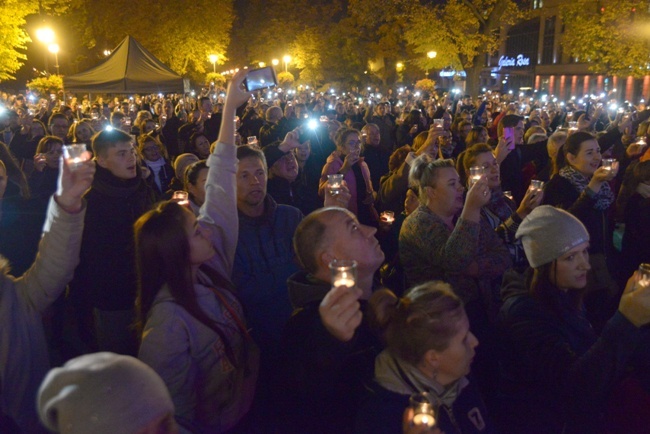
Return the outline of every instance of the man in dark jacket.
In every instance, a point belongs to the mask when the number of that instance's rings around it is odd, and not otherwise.
[[[85,303],[84,309],[93,309],[94,325],[98,350],[130,355],[136,355],[137,341],[131,327],[135,318],[134,311],[137,284],[134,255],[133,223],[152,206],[154,199],[153,193],[144,180],[136,160],[136,152],[130,136],[119,129],[103,130],[94,136],[92,146],[98,168],[91,188],[84,196],[88,202],[80,256],[80,263],[76,270],[72,285],[72,296]],[[78,313],[87,319],[90,314],[87,310]],[[83,321],[81,327],[87,326]]]
[[[373,378],[375,356],[381,351],[381,345],[366,322],[367,300],[371,295],[374,284],[374,274],[384,260],[384,256],[375,237],[376,228],[361,225],[353,214],[343,208],[322,208],[307,216],[295,231],[294,248],[303,269],[289,278],[289,295],[295,311],[284,331],[281,349],[283,356],[276,399],[280,407],[280,419],[286,424],[285,431],[320,433],[351,433],[358,401],[363,390],[363,384]],[[334,259],[353,259],[357,261],[356,287],[333,287],[329,264]]]
[[[161,123],[162,127],[162,135],[161,140],[164,144],[169,154],[171,162],[176,157],[182,153],[179,147],[178,136],[178,131],[182,124],[180,119],[175,114],[173,104],[170,100],[166,99],[163,104],[164,119]]]

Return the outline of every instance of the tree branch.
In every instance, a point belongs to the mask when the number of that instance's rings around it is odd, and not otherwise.
[[[480,22],[482,26],[486,26],[486,22],[485,20],[474,4],[469,0],[463,0],[463,3],[470,9],[472,13]]]

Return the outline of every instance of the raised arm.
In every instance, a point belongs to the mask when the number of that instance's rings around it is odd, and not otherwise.
[[[237,165],[235,135],[236,131],[234,120],[237,108],[250,98],[250,94],[242,89],[241,85],[248,71],[243,69],[234,75],[228,89],[223,110],[222,121],[219,136],[213,153],[208,157],[207,164],[209,168],[206,183],[206,197],[199,214],[200,223],[209,227],[212,232],[212,240],[217,253],[210,261],[209,265],[220,272],[225,276],[231,276],[238,236],[238,216],[236,200],[236,179]]]
[[[36,259],[28,271],[16,281],[19,296],[28,304],[37,311],[42,311],[52,303],[61,293],[67,284],[72,278],[74,270],[79,262],[79,256],[85,211],[82,196],[90,186],[95,172],[95,162],[88,160],[72,171],[62,157],[58,191],[50,200],[45,224]]]

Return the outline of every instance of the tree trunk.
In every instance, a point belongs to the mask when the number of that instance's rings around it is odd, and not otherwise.
[[[480,87],[480,76],[483,68],[480,66],[475,65],[475,66],[465,68],[466,76],[466,80],[465,93],[473,97],[477,97],[479,93]]]

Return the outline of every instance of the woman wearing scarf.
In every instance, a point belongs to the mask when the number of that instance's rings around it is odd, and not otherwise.
[[[379,290],[370,300],[376,307],[376,323],[386,341],[386,348],[375,360],[375,378],[367,398],[362,405],[357,417],[356,433],[402,433],[402,416],[409,403],[409,398],[415,394],[428,393],[435,409],[435,426],[446,434],[491,433],[493,429],[482,400],[474,383],[467,378],[478,341],[469,328],[469,322],[462,302],[447,283],[431,282],[413,288],[405,297],[399,300],[389,290]]]
[[[174,175],[174,171],[172,167],[166,159],[166,151],[160,140],[151,134],[143,134],[138,137],[139,151],[143,158],[142,162],[146,165],[150,172],[148,180],[155,191],[157,199],[161,199],[165,193],[169,188],[171,182]]]
[[[566,142],[558,151],[557,161],[558,173],[545,185],[543,203],[565,209],[578,218],[586,227],[591,238],[590,256],[591,268],[585,303],[592,322],[598,329],[615,311],[618,289],[609,271],[611,258],[613,229],[608,218],[608,210],[615,200],[615,196],[608,182],[616,177],[617,167],[611,169],[600,167],[602,158],[599,144],[592,134],[580,131],[569,136]]]
[[[533,188],[528,189],[519,207],[511,197],[506,196],[502,190],[500,176],[500,167],[491,147],[485,143],[475,143],[460,155],[456,167],[459,173],[463,173],[466,180],[469,176],[470,168],[477,166],[482,167],[489,187],[491,191],[491,198],[489,203],[481,209],[482,216],[496,232],[508,247],[513,265],[518,271],[523,272],[528,266],[521,242],[515,239],[515,235],[520,223],[542,201],[543,193]]]

